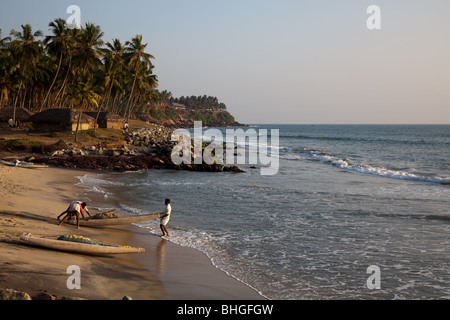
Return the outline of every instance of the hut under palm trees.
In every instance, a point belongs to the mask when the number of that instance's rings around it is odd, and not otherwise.
[[[77,126],[80,114],[80,112],[72,109],[47,109],[32,116],[27,120],[32,123],[32,127],[37,131],[49,132],[68,131],[76,131]],[[79,130],[85,130],[94,129],[95,123],[95,119],[83,113],[81,118]]]
[[[27,121],[27,119],[34,115],[34,113],[24,108],[18,108],[20,107],[14,109],[14,107],[2,107],[4,108],[0,108],[0,127],[7,127],[9,126],[8,122],[10,119],[14,119],[23,123]]]
[[[97,111],[87,111],[84,113],[95,119],[97,119],[97,114],[98,118],[97,122],[98,128],[115,129],[123,129],[125,123],[125,119],[116,114],[109,112],[102,112],[98,113]]]

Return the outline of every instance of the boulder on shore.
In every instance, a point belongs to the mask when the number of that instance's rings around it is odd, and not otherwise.
[[[32,300],[31,296],[28,294],[24,292],[18,291],[11,289],[1,289],[0,292],[0,300]]]

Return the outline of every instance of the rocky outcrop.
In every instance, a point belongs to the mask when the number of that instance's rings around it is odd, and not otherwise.
[[[104,148],[100,145],[94,146],[85,146],[81,149],[77,148],[67,148],[56,150],[52,149],[43,156],[34,156],[31,161],[29,157],[25,160],[66,168],[74,168],[113,171],[136,171],[146,169],[166,169],[211,172],[231,172],[238,173],[243,171],[236,166],[228,167],[221,164],[214,164],[210,165],[205,163],[197,164],[176,165],[172,162],[171,155],[173,149],[177,142],[171,142],[173,129],[160,126],[156,126],[153,128],[140,129],[127,134],[124,145],[113,148]],[[59,146],[68,146],[58,142]],[[193,146],[193,139],[190,144]],[[194,163],[194,157],[191,162]]]

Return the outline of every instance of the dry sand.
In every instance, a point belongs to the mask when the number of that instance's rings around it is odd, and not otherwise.
[[[82,176],[93,172],[52,168],[42,169],[28,169],[0,166],[0,289],[13,289],[26,292],[35,297],[42,291],[59,297],[76,297],[95,300],[112,299],[120,299],[127,295],[136,300],[158,300],[162,299],[175,300],[211,299],[224,300],[232,299],[253,300],[262,298],[255,291],[214,267],[206,256],[195,250],[178,246],[160,238],[146,233],[137,227],[91,228],[82,227],[78,230],[72,225],[58,226],[56,217],[67,208],[70,201],[79,200],[76,194],[80,194],[85,190],[75,185],[78,181],[75,176]],[[55,236],[65,234],[78,234],[92,238],[127,245],[144,247],[147,252],[139,254],[107,256],[94,256],[73,254],[24,245],[19,239],[20,235],[25,232],[41,236]],[[81,290],[68,290],[66,283],[68,278],[67,267],[75,264],[81,268]]]

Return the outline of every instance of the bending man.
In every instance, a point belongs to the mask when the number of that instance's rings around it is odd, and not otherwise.
[[[85,219],[84,213],[85,211],[90,218],[91,216],[88,209],[87,208],[87,204],[84,202],[77,201],[73,201],[66,210],[59,215],[57,219],[59,220],[62,215],[66,214],[66,215],[63,219],[59,225],[61,226],[65,221],[66,220],[73,217],[74,216],[76,216],[77,223],[77,227],[79,230],[79,225],[80,215],[82,216],[83,220],[89,220],[89,218]]]

